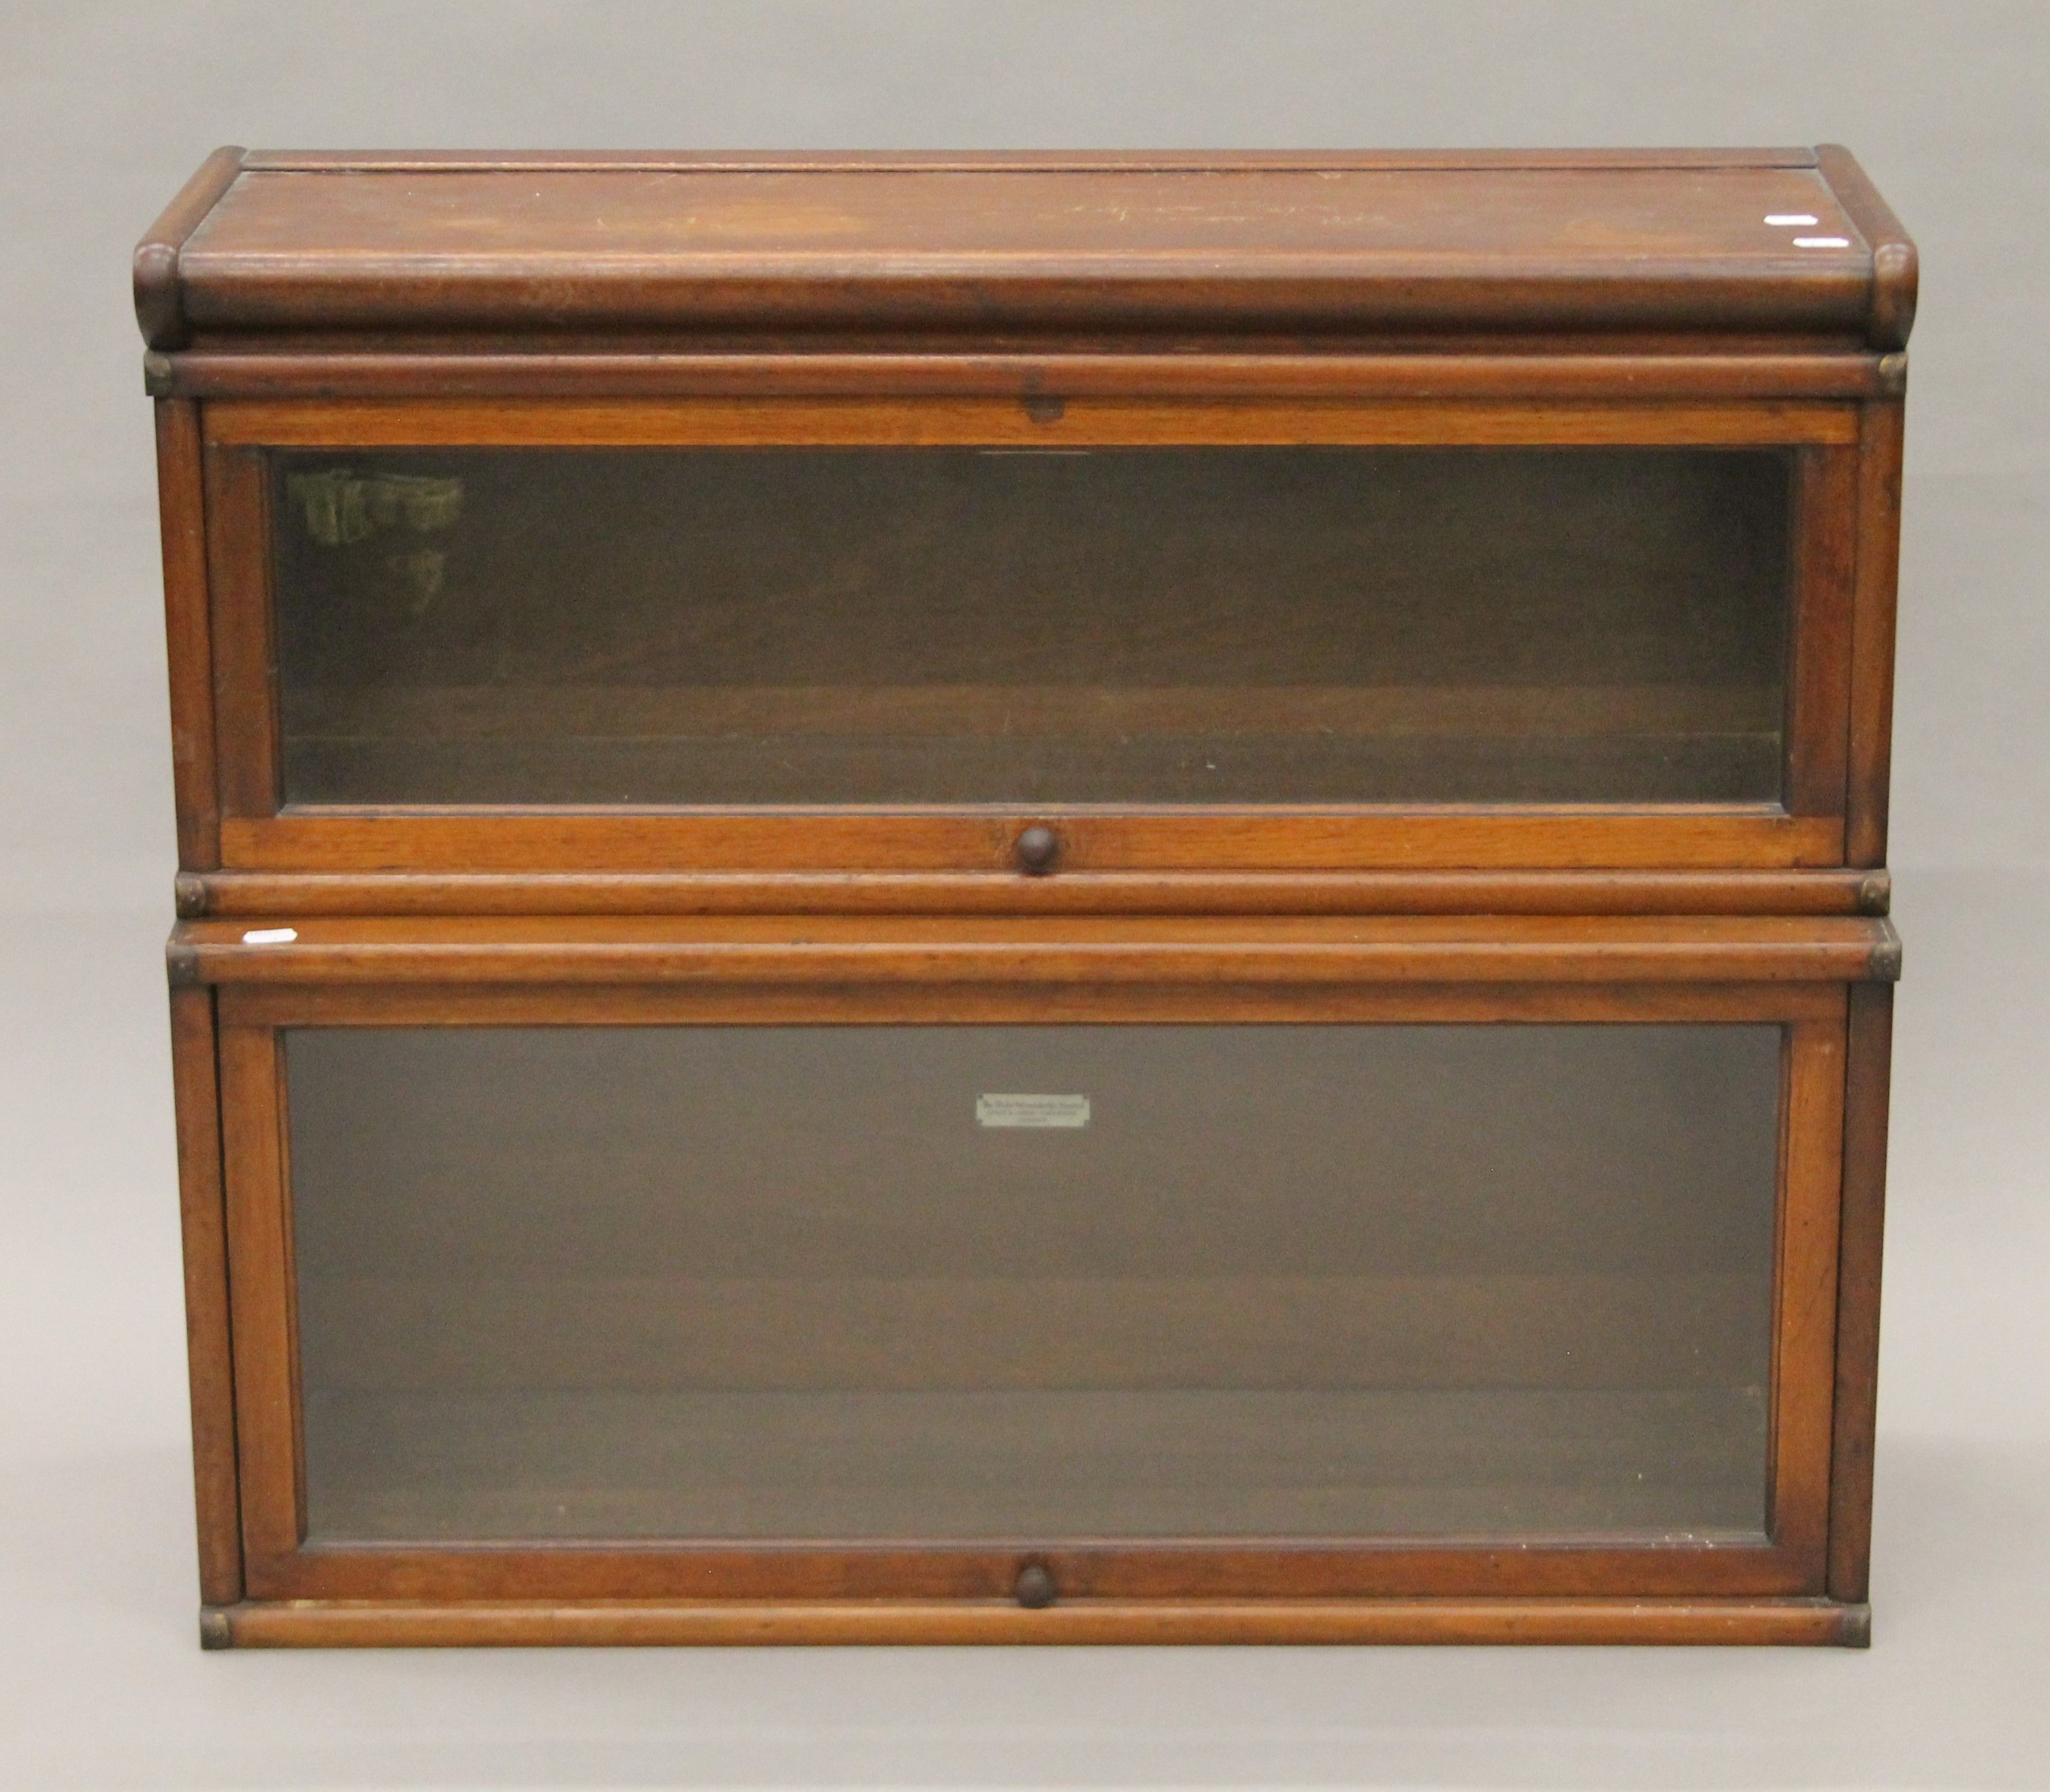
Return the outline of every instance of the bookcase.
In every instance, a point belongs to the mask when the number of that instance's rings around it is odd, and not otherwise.
[[[169,961],[206,1644],[758,1642],[1865,1642],[1893,933],[1884,850],[1902,417],[1915,251],[1852,158],[1822,150],[905,156],[216,153],[142,241],[134,275],[158,443],[180,867]]]

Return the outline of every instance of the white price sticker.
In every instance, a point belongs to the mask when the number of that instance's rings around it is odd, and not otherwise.
[[[1079,1128],[1089,1124],[1091,1104],[1087,1096],[1077,1094],[984,1093],[976,1097],[976,1112],[978,1124],[985,1128]]]

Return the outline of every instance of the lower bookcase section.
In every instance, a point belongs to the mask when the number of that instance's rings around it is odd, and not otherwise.
[[[1875,1291],[1838,1285],[1839,1260],[1877,1260],[1845,1231],[1845,1126],[1876,1069],[1853,1062],[1853,1008],[1898,960],[1880,921],[1490,917],[1205,922],[629,921],[196,923],[174,939],[181,1089],[217,1086],[218,1151],[185,1151],[189,1288],[227,1312],[230,1364],[194,1328],[203,1555],[209,1643],[991,1641],[1862,1641],[1862,1490],[1838,1472],[1869,1458],[1869,1366],[1838,1344]]]

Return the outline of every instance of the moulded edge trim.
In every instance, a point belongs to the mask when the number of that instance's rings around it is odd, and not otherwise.
[[[463,1646],[1042,1644],[1465,1644],[1870,1645],[1870,1607],[1823,1599],[1445,1599],[1058,1603],[1034,1610],[1011,1601],[772,1603],[742,1602],[450,1603],[320,1601],[249,1602],[202,1612],[203,1647]]]

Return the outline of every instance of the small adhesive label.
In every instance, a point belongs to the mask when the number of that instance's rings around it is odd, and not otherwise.
[[[1089,1097],[1078,1094],[984,1093],[976,1097],[976,1115],[978,1124],[984,1128],[1080,1128],[1089,1124],[1091,1109]]]
[[[247,929],[242,936],[242,944],[252,945],[288,943],[296,941],[298,936],[295,929],[290,928]]]

